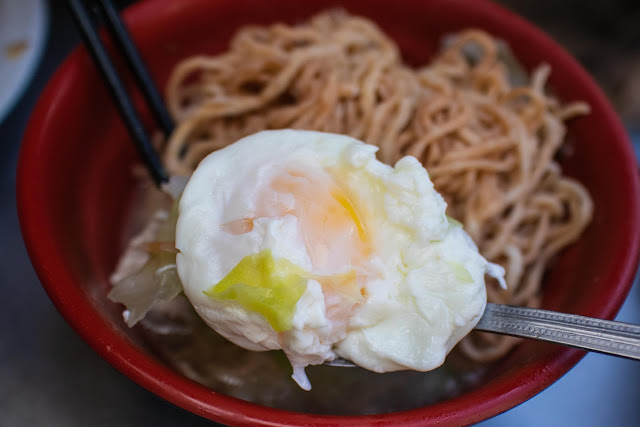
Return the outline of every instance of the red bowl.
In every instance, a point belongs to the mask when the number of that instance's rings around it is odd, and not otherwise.
[[[187,410],[213,420],[235,424],[391,424],[420,425],[444,423],[467,424],[483,420],[518,405],[552,384],[578,362],[584,352],[534,341],[525,342],[498,364],[492,376],[478,387],[448,400],[414,410],[384,414],[342,417],[297,413],[265,407],[217,393],[175,372],[147,351],[135,333],[123,327],[117,307],[106,299],[107,279],[122,247],[119,239],[134,185],[128,169],[139,159],[85,50],[79,47],[69,56],[46,87],[34,111],[23,142],[18,171],[18,202],[22,231],[32,262],[49,296],[67,321],[102,357],[133,380],[159,396]],[[586,184],[595,202],[595,218],[578,243],[566,250],[546,277],[544,308],[602,318],[613,319],[629,290],[636,269],[640,238],[640,216],[638,174],[632,149],[622,126],[605,97],[585,71],[560,47],[533,25],[493,4],[481,0],[403,1],[363,0],[339,2],[329,0],[297,1],[202,0],[183,2],[161,0],[138,3],[123,14],[157,82],[164,84],[174,63],[191,54],[223,51],[234,31],[244,24],[301,20],[316,12],[341,3],[349,11],[372,18],[398,42],[407,61],[414,64],[426,62],[445,33],[476,26],[506,40],[527,69],[545,61],[552,66],[550,89],[563,101],[584,100],[593,108],[590,116],[572,121],[568,129],[572,155],[563,162],[564,170]]]

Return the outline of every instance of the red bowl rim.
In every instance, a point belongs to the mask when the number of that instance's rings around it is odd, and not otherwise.
[[[67,72],[87,54],[79,46],[64,61],[41,95],[29,121],[22,143],[17,174],[17,200],[21,229],[30,258],[43,286],[60,313],[84,340],[111,365],[148,390],[174,404],[196,414],[212,420],[240,425],[334,425],[391,424],[418,425],[446,423],[469,424],[497,415],[532,397],[549,386],[567,372],[584,356],[585,352],[566,348],[544,366],[533,366],[523,369],[492,390],[473,390],[455,399],[419,409],[385,414],[354,416],[331,416],[299,413],[265,407],[215,392],[178,374],[153,358],[142,353],[120,334],[86,302],[86,296],[80,289],[55,245],[55,231],[48,228],[41,207],[44,203],[40,193],[29,191],[48,179],[39,169],[36,154],[46,142],[45,124],[58,96],[56,89],[64,84]],[[633,199],[627,227],[629,234],[628,258],[618,263],[622,283],[613,291],[609,301],[603,302],[598,317],[612,319],[623,303],[635,276],[640,246],[640,189],[635,158],[625,130],[605,96],[592,79],[568,53],[540,30],[516,15],[486,0],[477,0],[464,7],[476,7],[497,16],[508,31],[516,31],[542,45],[562,62],[567,73],[575,76],[603,107],[605,118],[613,127],[612,141],[626,141],[618,144],[629,164],[618,165],[629,175],[629,194]],[[125,19],[134,28],[157,4],[147,1],[130,6],[125,12]]]

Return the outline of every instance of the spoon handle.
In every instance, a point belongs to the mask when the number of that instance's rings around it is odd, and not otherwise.
[[[480,331],[491,332],[551,342],[586,350],[633,359],[640,360],[640,325],[637,325],[539,309],[488,303],[484,313],[475,329]]]

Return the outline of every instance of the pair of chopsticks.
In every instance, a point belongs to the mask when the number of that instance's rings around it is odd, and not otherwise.
[[[102,75],[130,134],[154,180],[158,186],[168,181],[167,174],[126,89],[98,33],[94,18],[102,18],[106,25],[107,30],[121,56],[123,56],[139,87],[157,123],[167,138],[173,130],[173,121],[138,52],[138,51],[116,9],[110,0],[101,0],[91,1],[93,7],[88,6],[83,0],[67,0],[67,4],[89,52],[92,58]]]

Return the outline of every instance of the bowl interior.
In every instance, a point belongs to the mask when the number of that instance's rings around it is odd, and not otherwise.
[[[585,100],[593,107],[591,115],[570,122],[567,153],[562,160],[564,170],[584,183],[595,201],[595,218],[578,243],[565,251],[545,278],[544,308],[604,318],[613,318],[631,285],[638,253],[638,185],[634,159],[623,129],[599,89],[565,52],[526,22],[485,1],[399,1],[392,4],[384,1],[293,1],[263,2],[244,0],[173,2],[162,0],[138,4],[125,13],[134,37],[157,83],[163,87],[173,66],[184,57],[198,53],[223,52],[234,32],[244,24],[267,24],[277,21],[296,23],[318,11],[337,5],[373,19],[398,43],[407,62],[417,65],[426,63],[444,34],[470,27],[480,27],[507,41],[518,59],[529,68],[546,61],[553,67],[549,87],[562,101]],[[21,221],[28,250],[45,288],[66,319],[99,353],[120,370],[155,393],[187,409],[216,420],[239,422],[275,420],[294,423],[336,419],[271,410],[214,392],[178,374],[155,354],[140,328],[128,329],[121,320],[121,307],[107,301],[108,278],[124,245],[136,182],[130,169],[140,161],[99,77],[84,50],[77,50],[67,60],[45,90],[31,120],[21,156],[18,187]],[[566,348],[528,340],[501,361],[474,376],[464,377],[465,368],[453,362],[431,374],[345,374],[341,380],[325,368],[312,368],[311,379],[333,378],[310,393],[292,391],[291,405],[272,403],[276,407],[303,412],[333,414],[359,414],[404,410],[375,420],[394,422],[453,421],[474,422],[514,407],[551,384],[575,364],[583,353]],[[362,404],[323,398],[336,389],[356,395],[370,389],[383,390]],[[435,385],[458,380],[455,389]],[[397,395],[398,404],[381,403]],[[267,390],[270,384],[257,384]],[[409,395],[422,395],[411,401]]]

